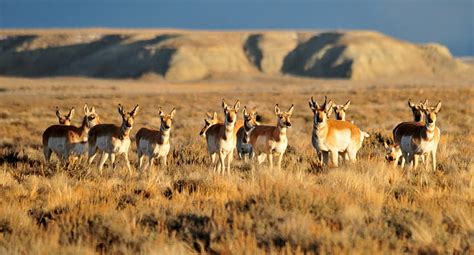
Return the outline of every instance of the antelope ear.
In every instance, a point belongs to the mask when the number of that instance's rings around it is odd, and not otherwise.
[[[217,120],[218,116],[217,118],[217,112],[214,112],[213,115],[212,119],[213,118],[215,120]]]
[[[242,112],[243,115],[245,116],[249,115],[248,114],[246,107],[247,106],[244,106]]]
[[[75,110],[75,109],[76,108],[72,107],[69,112],[68,114],[68,118],[70,119],[74,116]]]
[[[91,109],[90,108],[90,113],[96,113],[95,108],[93,105]]]
[[[176,109],[174,107],[170,113],[171,120],[172,119],[173,119],[176,113]]]
[[[383,144],[385,149],[388,149],[390,147],[388,145],[384,140]]]
[[[333,105],[333,104],[332,100],[329,100],[329,102],[325,103],[325,109],[324,109],[327,114],[329,113]]]
[[[344,106],[344,108],[343,106],[344,110],[347,110],[351,103],[351,102],[349,99]]]
[[[207,112],[206,111],[206,115],[208,118],[212,118],[213,116],[211,113]]]
[[[137,104],[134,109],[130,112],[130,115],[133,117],[135,117],[139,109],[140,108],[138,104]]]
[[[442,103],[440,102],[442,101],[439,101],[436,106],[435,111],[435,113],[438,113],[440,111]]]
[[[222,99],[222,106],[224,110],[227,110],[229,108],[224,99]]]
[[[59,119],[61,116],[61,115],[58,107],[56,105],[56,115]]]
[[[88,107],[88,106],[86,103],[83,108],[85,114],[88,115],[90,113]]]
[[[240,106],[241,105],[239,100],[238,99],[234,105],[234,110],[237,111],[239,110]]]
[[[408,100],[408,105],[410,108],[414,108],[415,106],[411,101],[411,99]]]
[[[118,110],[119,114],[123,116],[124,114],[123,110],[123,106],[120,104],[118,104]]]
[[[159,107],[158,112],[159,116],[162,117],[164,116],[164,112],[163,112],[161,107]]]
[[[328,111],[326,111],[326,114],[328,118],[332,115],[333,111],[331,109],[333,108],[329,107]]]
[[[428,106],[428,99],[425,99],[423,103],[422,101],[422,106],[423,108],[427,108]]]
[[[288,114],[292,115],[294,109],[294,105],[293,103],[287,112]]]
[[[278,115],[282,112],[281,111],[279,107],[278,108],[278,104],[276,104],[274,110],[275,110],[275,114]]]

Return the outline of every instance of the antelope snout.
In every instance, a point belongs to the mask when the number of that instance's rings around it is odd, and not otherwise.
[[[230,117],[232,116],[227,116],[226,118],[228,123],[230,123],[234,122],[234,118]]]

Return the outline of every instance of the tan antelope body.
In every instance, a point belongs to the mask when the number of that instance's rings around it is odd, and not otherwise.
[[[82,126],[78,127],[69,125],[54,125],[47,128],[44,132],[42,138],[45,160],[49,163],[51,155],[53,152],[57,154],[60,159],[64,162],[66,162],[70,156],[79,156],[87,152],[88,131],[94,126],[99,123],[99,119],[94,107],[89,109],[87,105],[84,105],[84,111],[85,115],[82,122]]]
[[[154,159],[162,159],[165,166],[167,165],[167,156],[170,150],[170,142],[169,142],[172,123],[176,110],[174,109],[168,114],[164,114],[160,107],[159,111],[159,115],[161,120],[160,128],[159,130],[146,128],[142,128],[137,132],[136,136],[137,152],[139,160],[139,168],[143,168],[143,160],[146,155],[148,158],[148,163],[147,168],[151,167]]]
[[[217,123],[209,127],[205,133],[207,141],[208,148],[208,152],[210,153],[212,162],[214,162],[217,154],[219,158],[219,162],[214,167],[214,171],[222,172],[225,173],[226,168],[225,163],[226,158],[227,160],[227,170],[230,174],[230,165],[232,161],[233,157],[233,153],[236,147],[236,132],[239,127],[236,127],[237,119],[237,112],[240,107],[240,103],[238,100],[232,108],[227,105],[223,99],[222,104],[225,114],[225,118],[224,123]]]
[[[397,166],[399,159],[401,159],[401,167],[403,168],[405,164],[405,159],[402,155],[400,146],[401,140],[401,135],[398,133],[404,133],[406,128],[410,129],[414,125],[425,126],[424,119],[424,110],[427,106],[427,100],[418,104],[414,104],[408,99],[408,105],[412,111],[414,121],[410,122],[403,122],[399,124],[394,128],[392,132],[393,136],[394,144],[390,145],[384,144],[386,151],[386,157],[387,161],[392,162],[394,166]],[[425,158],[423,154],[421,157],[422,162],[425,163]]]
[[[102,151],[102,156],[99,163],[99,171],[102,171],[104,164],[109,156],[113,168],[115,168],[115,156],[123,154],[126,162],[126,166],[131,174],[131,166],[128,157],[128,153],[131,142],[130,137],[130,132],[133,127],[134,119],[139,108],[138,104],[130,113],[126,113],[121,105],[119,105],[118,110],[122,118],[122,125],[118,126],[113,124],[100,124],[95,126],[90,130],[88,142],[89,144],[89,164],[92,163],[98,151]]]
[[[432,170],[436,171],[436,156],[437,148],[440,138],[440,131],[438,127],[436,127],[436,118],[441,106],[441,101],[434,107],[427,107],[423,109],[426,119],[425,123],[415,122],[405,122],[398,125],[393,132],[395,141],[399,144],[401,150],[404,158],[409,166],[411,163],[413,168],[417,168],[419,157],[425,155],[431,155]]]
[[[351,103],[351,101],[349,100],[343,105],[338,105],[334,104],[332,105],[332,109],[333,109],[335,114],[336,120],[346,121],[346,112],[349,107]],[[340,153],[341,158],[347,161],[349,161],[349,159],[348,154],[344,153]],[[353,123],[353,121],[350,122]]]
[[[59,124],[64,125],[71,125],[71,120],[74,115],[75,111],[74,107],[70,108],[68,114],[62,115],[60,112],[58,107],[56,107],[56,115],[58,119]]]
[[[213,126],[219,123],[216,112],[212,115],[208,113],[207,114],[208,118],[204,119],[205,124],[201,131],[200,132],[200,136],[205,137],[206,139],[208,151],[210,155],[211,159],[212,165],[215,166],[215,162],[218,152],[218,138],[219,134],[214,127],[210,131],[209,129]],[[224,123],[220,123],[221,125]]]
[[[259,123],[257,121],[257,113],[255,108],[249,111],[244,106],[243,113],[244,122],[243,126],[238,129],[237,134],[237,150],[239,158],[245,160],[245,155],[248,155],[249,159],[253,159],[254,155],[253,148],[251,144],[245,141],[245,136],[249,136],[250,134]]]
[[[311,98],[308,104],[312,110],[314,115],[312,137],[312,144],[318,153],[321,152],[323,157],[323,161],[326,165],[329,160],[329,153],[331,156],[331,160],[334,166],[338,167],[338,157],[339,153],[348,154],[349,160],[356,161],[357,153],[360,148],[361,148],[364,138],[369,136],[368,133],[362,131],[355,125],[346,121],[328,119],[330,112],[332,103],[331,101],[327,102],[327,98],[325,98],[325,103],[321,106]]]
[[[244,141],[251,144],[255,154],[258,155],[257,159],[259,164],[263,163],[263,162],[267,156],[269,160],[270,168],[273,169],[273,154],[276,153],[278,157],[277,165],[278,169],[281,169],[281,164],[283,156],[288,146],[287,129],[291,127],[291,116],[294,109],[294,105],[291,106],[287,112],[281,112],[277,104],[275,107],[275,113],[278,119],[276,126],[261,125],[255,126],[253,130],[245,135]]]
[[[400,146],[402,134],[408,132],[414,126],[424,126],[424,122],[416,122],[413,121],[409,122],[403,122],[399,124],[394,128],[392,132],[394,142],[395,143],[391,145],[387,145],[383,144],[386,150],[386,158],[389,162],[393,162],[393,166],[397,166],[401,158],[401,167],[403,168],[405,164],[405,157],[403,157],[402,151]],[[423,155],[422,160],[424,163],[424,157]]]

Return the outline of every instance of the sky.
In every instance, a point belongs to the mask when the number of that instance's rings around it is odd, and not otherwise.
[[[446,45],[455,56],[474,56],[474,0],[239,0],[70,0],[0,0],[0,28],[80,28],[84,27],[153,28],[214,29],[228,29],[232,30],[249,29],[372,29],[402,39],[418,43],[437,42]]]

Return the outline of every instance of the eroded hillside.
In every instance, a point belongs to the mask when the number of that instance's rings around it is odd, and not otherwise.
[[[79,76],[103,78],[138,78],[149,75],[155,75],[173,82],[199,80],[222,76],[285,75],[316,77],[348,78],[362,80],[390,77],[410,76],[414,77],[457,76],[469,75],[473,70],[472,66],[454,59],[447,48],[438,44],[428,44],[418,45],[392,38],[377,32],[366,31],[302,32],[274,31],[270,32],[221,32],[162,30],[117,30],[85,29],[83,30],[12,30],[0,31],[0,75],[35,77],[60,76]]]

